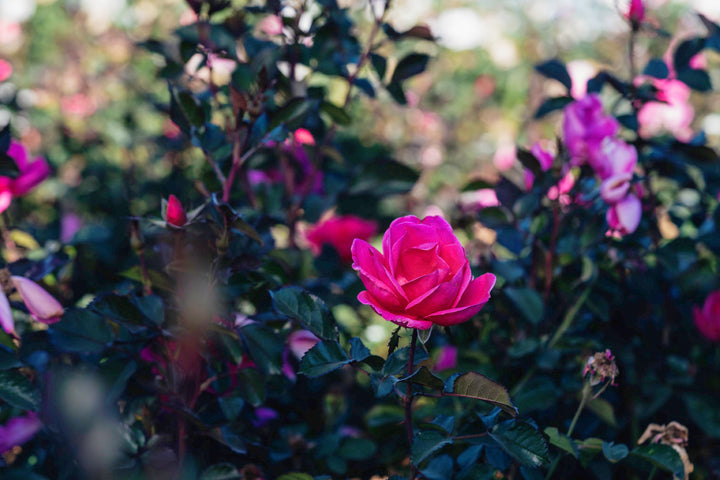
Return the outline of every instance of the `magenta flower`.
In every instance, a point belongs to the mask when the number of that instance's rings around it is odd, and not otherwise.
[[[451,345],[445,345],[440,348],[440,352],[436,361],[434,369],[436,371],[440,371],[447,370],[457,368],[458,348]]]
[[[637,165],[637,151],[634,146],[626,143],[622,140],[608,137],[602,142],[600,151],[597,155],[593,155],[590,165],[602,181],[621,174],[632,173]]]
[[[13,198],[25,195],[50,175],[50,168],[45,159],[38,157],[33,162],[28,162],[28,153],[25,147],[19,142],[12,141],[6,154],[15,161],[19,171],[19,175],[13,179],[6,177],[0,177],[0,213],[8,208]]]
[[[176,196],[171,194],[168,199],[166,213],[166,223],[175,227],[182,227],[186,224],[187,220],[187,216],[185,211],[180,200]]]
[[[606,217],[607,222],[612,232],[621,236],[632,233],[637,229],[642,215],[642,205],[640,201],[634,194],[630,193],[621,200],[610,206],[607,212]]]
[[[627,19],[636,24],[640,23],[644,20],[645,14],[645,8],[642,0],[630,0],[629,6],[626,15]]]
[[[33,438],[36,433],[40,430],[42,423],[34,412],[29,412],[25,417],[16,417],[12,418],[4,425],[0,426],[0,453],[4,453],[16,446],[21,445]]]
[[[720,342],[720,290],[716,290],[708,295],[701,310],[698,306],[693,307],[693,313],[695,324],[702,335],[709,340],[715,342]]]
[[[0,59],[0,82],[2,82],[11,76],[13,70],[11,64],[4,60]]]
[[[321,253],[323,245],[330,245],[335,249],[344,263],[350,263],[352,259],[351,248],[354,239],[359,238],[364,240],[368,240],[376,234],[378,227],[375,221],[363,219],[353,215],[344,215],[331,217],[310,228],[306,233],[306,237],[313,252],[317,255]]]
[[[21,296],[25,305],[34,319],[42,323],[51,324],[58,322],[61,318],[64,312],[62,305],[50,294],[36,283],[27,278],[18,276],[12,276],[11,281]]]
[[[658,100],[645,103],[638,112],[639,134],[645,138],[654,136],[665,131],[669,132],[679,140],[688,142],[692,137],[692,131],[690,127],[694,117],[694,109],[689,103],[690,89],[685,83],[675,79],[651,79],[652,84],[659,90],[657,96]]]
[[[564,115],[563,127],[565,142],[572,159],[573,164],[580,165],[587,161],[591,164],[597,163],[596,156],[602,155],[600,148],[605,138],[614,136],[619,129],[619,123],[611,116],[606,116],[603,112],[602,102],[597,94],[591,94],[568,105],[564,110]]]
[[[493,274],[487,273],[473,280],[464,249],[454,234],[450,225],[442,217],[430,216],[422,220],[412,215],[394,220],[383,236],[383,254],[362,239],[356,239],[352,246],[353,266],[367,290],[360,292],[358,299],[361,303],[369,305],[386,320],[408,328],[429,329],[432,325],[451,326],[466,321],[479,312],[488,300],[496,279]]]

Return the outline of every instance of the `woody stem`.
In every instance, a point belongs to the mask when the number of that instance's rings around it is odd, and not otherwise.
[[[405,413],[405,422],[409,448],[411,454],[413,441],[412,412],[412,381],[408,379],[406,394],[404,401]],[[408,376],[412,375],[414,368],[414,359],[418,335],[417,329],[413,329],[408,362],[408,368],[407,372]],[[416,467],[410,460],[411,472],[410,480],[414,480],[417,472]]]

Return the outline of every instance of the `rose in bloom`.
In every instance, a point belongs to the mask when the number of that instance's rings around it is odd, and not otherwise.
[[[170,225],[177,227],[182,227],[186,224],[187,220],[187,216],[185,211],[180,201],[176,196],[171,194],[169,197],[166,210],[166,222]]]
[[[15,162],[18,168],[19,172],[18,176],[14,178],[4,177],[0,176],[0,213],[6,210],[9,206],[13,198],[25,195],[50,175],[50,168],[47,162],[43,158],[39,157],[30,163],[28,160],[28,153],[25,147],[19,142],[12,141],[7,151],[7,155]]]
[[[588,161],[591,165],[597,162],[596,156],[602,155],[601,146],[605,138],[614,136],[619,129],[619,124],[616,119],[603,113],[602,103],[598,95],[592,94],[571,103],[564,109],[563,131],[566,145],[575,165],[580,165]]]
[[[643,138],[651,137],[665,131],[669,132],[681,141],[689,141],[692,137],[692,131],[690,127],[694,117],[694,109],[689,103],[690,89],[685,83],[675,79],[651,79],[652,84],[658,89],[657,97],[659,101],[646,102],[638,112],[639,133]]]
[[[632,233],[638,228],[642,214],[642,205],[639,199],[634,194],[630,193],[618,202],[610,206],[606,214],[606,219],[612,233],[618,234],[620,236]]]
[[[330,245],[336,250],[343,262],[348,263],[352,260],[351,247],[356,238],[367,240],[376,234],[378,228],[376,222],[368,220],[352,215],[345,215],[331,217],[319,223],[307,231],[306,236],[312,250],[315,254],[319,254],[322,250],[323,245]]]
[[[720,342],[720,289],[711,293],[706,299],[702,308],[695,306],[693,309],[694,320],[697,328],[704,337],[711,341]]]
[[[473,280],[464,249],[454,234],[449,224],[442,217],[430,216],[422,220],[414,216],[406,216],[394,220],[383,236],[383,254],[362,239],[356,239],[352,245],[353,268],[357,271],[366,289],[358,294],[358,299],[361,303],[369,305],[386,320],[408,328],[428,329],[435,324],[443,326],[456,325],[469,319],[478,312],[488,300],[496,279],[492,273],[486,273]]]
[[[42,423],[34,412],[30,412],[25,416],[12,418],[4,425],[0,426],[0,453],[4,453],[16,446],[21,445],[32,439],[35,434],[40,430]]]

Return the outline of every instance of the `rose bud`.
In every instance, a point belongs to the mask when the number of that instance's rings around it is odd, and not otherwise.
[[[709,340],[715,342],[720,342],[720,289],[709,294],[701,310],[698,306],[693,307],[693,313],[695,324],[702,335]]]
[[[488,300],[496,279],[493,274],[487,273],[473,280],[464,249],[454,234],[450,225],[442,217],[430,216],[422,220],[412,215],[394,220],[383,236],[383,254],[364,240],[356,239],[352,245],[353,268],[357,271],[366,289],[358,294],[358,299],[361,303],[369,305],[386,320],[409,328],[428,329],[434,325],[449,326],[464,322],[476,314]]]
[[[607,222],[611,230],[621,235],[633,233],[638,228],[642,213],[642,206],[640,200],[632,193],[610,207],[607,212],[606,217]]]
[[[171,194],[168,200],[166,212],[166,220],[168,224],[177,227],[183,227],[187,221],[187,217],[184,209],[181,203],[176,196]]]
[[[21,296],[25,305],[34,319],[42,323],[51,324],[58,322],[61,318],[64,312],[62,305],[50,294],[36,283],[31,280],[24,277],[16,276],[12,276],[11,281]]]

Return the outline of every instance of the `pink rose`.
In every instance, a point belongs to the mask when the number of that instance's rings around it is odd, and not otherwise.
[[[634,194],[630,193],[621,200],[611,206],[607,211],[606,218],[608,224],[612,232],[621,236],[632,233],[637,229],[642,215],[642,205],[640,201]]]
[[[6,177],[0,177],[0,212],[6,210],[14,197],[22,196],[26,194],[49,176],[50,172],[50,168],[44,158],[39,157],[30,163],[28,160],[28,152],[22,144],[16,141],[12,141],[7,151],[7,155],[15,161],[19,171],[19,175],[13,179]]]
[[[565,142],[574,164],[579,165],[587,161],[593,164],[597,155],[601,155],[601,146],[604,139],[615,135],[619,129],[619,123],[611,116],[604,115],[602,104],[598,95],[591,94],[568,105],[564,110],[563,130]]]
[[[630,188],[630,181],[632,178],[632,173],[620,173],[607,179],[602,182],[600,190],[601,196],[604,201],[609,204],[614,204],[625,198]]]
[[[332,217],[319,223],[307,231],[306,236],[312,250],[316,255],[321,253],[323,245],[330,245],[337,251],[342,261],[349,264],[352,259],[351,246],[356,238],[367,240],[377,233],[377,223],[373,221],[363,219],[353,215],[340,216]]]
[[[551,151],[544,148],[541,142],[535,142],[531,147],[530,151],[539,163],[542,171],[546,171],[550,169],[554,160],[554,155]],[[534,183],[535,176],[529,169],[525,169],[525,184],[527,191],[531,190]]]
[[[495,207],[501,205],[494,189],[488,188],[484,188],[473,191],[463,192],[460,197],[460,207],[465,211],[478,211],[484,208],[491,207]]]
[[[40,430],[42,423],[34,412],[30,412],[25,416],[12,418],[4,425],[0,426],[0,453],[4,453],[16,446],[21,445],[33,438],[36,433]]]
[[[440,351],[436,361],[434,371],[440,371],[452,369],[457,368],[458,348],[451,345],[445,345],[440,348]]]
[[[690,88],[684,83],[675,79],[650,79],[654,86],[659,90],[657,95],[659,102],[646,102],[638,112],[639,134],[645,138],[654,136],[664,131],[669,132],[682,141],[689,141],[692,137],[692,131],[690,127],[694,117],[694,108],[689,104]]]
[[[442,217],[430,216],[422,220],[411,215],[394,220],[383,236],[383,254],[363,240],[356,239],[352,246],[353,269],[357,271],[366,289],[358,294],[358,299],[361,303],[369,305],[386,320],[408,328],[429,329],[434,324],[445,326],[456,325],[469,319],[478,312],[488,300],[496,279],[493,274],[487,273],[473,280],[464,249],[454,234],[450,225]]]
[[[512,168],[516,159],[516,146],[512,143],[502,143],[497,149],[493,158],[493,165],[500,171],[505,171]]]
[[[591,157],[590,164],[597,175],[603,180],[622,174],[632,173],[636,167],[637,161],[637,151],[634,146],[628,144],[621,140],[607,137],[603,141],[599,152]]]
[[[706,299],[702,308],[693,307],[693,312],[695,324],[702,335],[709,340],[716,342],[720,341],[720,289],[711,293]]]
[[[634,23],[640,23],[644,20],[645,14],[645,8],[642,0],[631,0],[629,4],[628,10],[626,14],[627,19]]]

